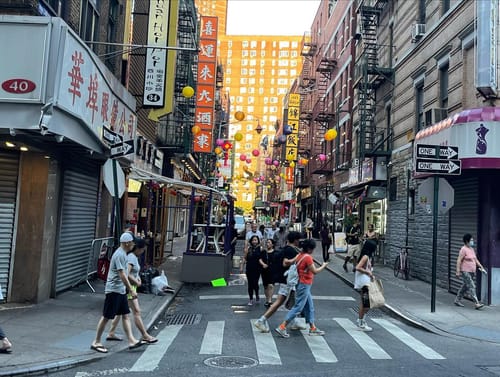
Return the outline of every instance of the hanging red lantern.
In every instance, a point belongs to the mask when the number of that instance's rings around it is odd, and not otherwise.
[[[255,149],[252,151],[252,155],[256,157],[259,156],[260,153],[259,150]]]

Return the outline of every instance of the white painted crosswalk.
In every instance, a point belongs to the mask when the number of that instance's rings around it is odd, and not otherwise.
[[[405,345],[410,353],[414,351],[424,358],[431,360],[440,360],[446,358],[389,320],[374,318],[370,324],[373,328],[373,332],[368,333],[359,331],[351,318],[332,318],[333,328],[345,331],[359,348],[372,360],[386,360],[394,358],[381,346],[382,338],[387,342],[387,336],[380,336],[384,333],[389,333],[401,343],[400,351]],[[281,339],[271,332],[267,333],[262,333],[253,326],[255,319],[248,321],[248,331],[255,347],[255,355],[245,355],[256,358],[260,365],[282,365],[283,361],[279,351],[280,347],[288,342],[294,342],[297,336],[292,336],[288,339]],[[135,363],[129,371],[140,372],[154,371],[168,350],[182,331],[183,325],[173,325],[165,327],[157,336],[159,340],[158,344],[147,348]],[[300,332],[305,342],[304,346],[317,363],[335,363],[343,361],[334,353],[341,354],[347,346],[345,342],[338,342],[338,333],[336,337],[323,336],[310,336],[307,329]],[[195,339],[200,339],[199,350],[199,355],[223,355],[224,338],[234,336],[227,328],[226,321],[208,321],[200,337]]]

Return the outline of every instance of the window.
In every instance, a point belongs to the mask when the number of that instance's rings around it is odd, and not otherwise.
[[[248,57],[249,55],[249,54],[248,50],[242,50],[242,52],[241,56],[244,57]]]
[[[334,2],[335,4],[334,0],[328,0],[328,18],[330,18],[333,12],[334,6]]]
[[[242,86],[243,87],[240,87],[239,93],[242,94],[246,94],[247,92],[247,88]]]
[[[241,61],[241,65],[243,66],[247,66],[248,64],[248,60],[246,59],[242,59]]]
[[[427,23],[426,22],[426,0],[419,0],[418,7],[418,23],[423,24]]]
[[[251,59],[249,63],[250,66],[256,66],[257,64],[256,65],[256,60],[255,59]]]
[[[416,86],[415,87],[415,103],[416,123],[415,130],[416,130],[415,134],[424,127],[424,88],[423,81]]]
[[[296,41],[292,41],[291,46],[292,49],[297,49],[298,47],[298,42]]]
[[[106,42],[110,43],[114,43],[116,40],[117,23],[119,15],[119,5],[117,0],[110,0],[109,5],[109,9],[108,22],[107,29]],[[109,57],[114,56],[113,52],[117,49],[111,45],[106,45],[106,51]],[[113,71],[115,67],[114,68],[115,59],[109,58],[105,60],[107,66]]]
[[[291,57],[293,58],[297,58],[298,56],[298,52],[296,51],[292,51],[291,53]]]
[[[256,72],[256,70],[254,69],[249,69],[249,75],[251,76],[255,76]]]
[[[407,207],[408,212],[408,215],[414,215],[415,213],[415,189],[410,189],[408,192],[408,204],[407,202],[408,208]]]
[[[254,58],[255,57],[257,56],[257,52],[255,50],[251,50],[250,53],[250,57]]]
[[[279,52],[279,56],[280,58],[289,57],[290,55],[288,50],[280,50]]]
[[[255,92],[255,88],[253,87],[249,87],[248,89],[248,93],[250,94],[254,94]]]
[[[226,77],[225,81],[227,85],[228,84],[231,84],[231,78],[230,77]]]
[[[278,76],[288,76],[288,70],[286,69],[282,69],[278,70]]]
[[[396,201],[397,199],[397,177],[391,177],[389,183],[389,201]]]
[[[278,66],[282,66],[287,67],[289,65],[289,61],[284,59],[280,59],[278,62]]]
[[[242,48],[248,48],[249,44],[249,42],[247,41],[242,41]]]
[[[442,0],[442,12],[441,12],[443,16],[450,8],[450,0]]]
[[[447,61],[446,63],[440,66],[439,69],[439,102],[440,108],[447,109],[448,109],[448,95],[449,73],[449,64]]]
[[[279,44],[279,48],[281,49],[286,48],[290,48],[290,42],[288,41],[280,41]]]
[[[97,0],[82,0],[81,14],[80,21],[80,37],[85,41],[93,41],[97,39],[98,24],[99,16],[97,9]],[[97,45],[91,45],[94,50],[97,48]]]
[[[255,83],[256,79],[254,78],[249,78],[248,83],[251,85],[255,85]]]
[[[246,68],[242,68],[241,71],[241,75],[248,75],[248,70]]]
[[[247,84],[247,80],[249,79],[246,78],[240,78],[240,84],[246,85]]]

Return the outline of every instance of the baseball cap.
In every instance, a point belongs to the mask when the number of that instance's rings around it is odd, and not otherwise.
[[[128,232],[124,232],[120,237],[120,242],[129,242],[134,241],[134,238],[132,234]]]

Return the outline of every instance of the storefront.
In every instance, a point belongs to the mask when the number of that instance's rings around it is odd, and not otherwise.
[[[498,183],[500,179],[500,108],[485,107],[484,108],[465,110],[433,126],[421,131],[416,135],[415,146],[421,145],[458,146],[458,155],[453,158],[461,160],[461,175],[447,178],[454,190],[454,204],[449,213],[449,229],[443,228],[438,229],[438,239],[446,238],[448,242],[447,259],[448,287],[451,292],[457,292],[461,282],[455,275],[456,262],[460,248],[463,244],[462,238],[465,233],[470,233],[477,242],[477,251],[479,259],[488,270],[488,275],[480,274],[478,282],[481,289],[481,298],[489,304],[498,304],[500,300],[500,288],[496,282],[500,279],[500,197],[498,193]],[[416,218],[416,222],[426,220]],[[442,255],[443,250],[439,250],[439,255]]]
[[[3,55],[0,76],[0,136],[5,141],[0,148],[0,174],[10,179],[0,190],[7,193],[8,203],[2,209],[8,219],[6,241],[0,248],[0,282],[8,301],[27,302],[41,302],[87,279],[91,243],[101,229],[107,229],[111,204],[110,195],[102,188],[101,167],[109,155],[110,150],[103,137],[103,126],[108,126],[118,138],[115,142],[129,142],[134,140],[136,127],[135,100],[97,57],[61,19],[44,17],[0,16],[0,40],[3,46],[8,46],[9,53]]]

